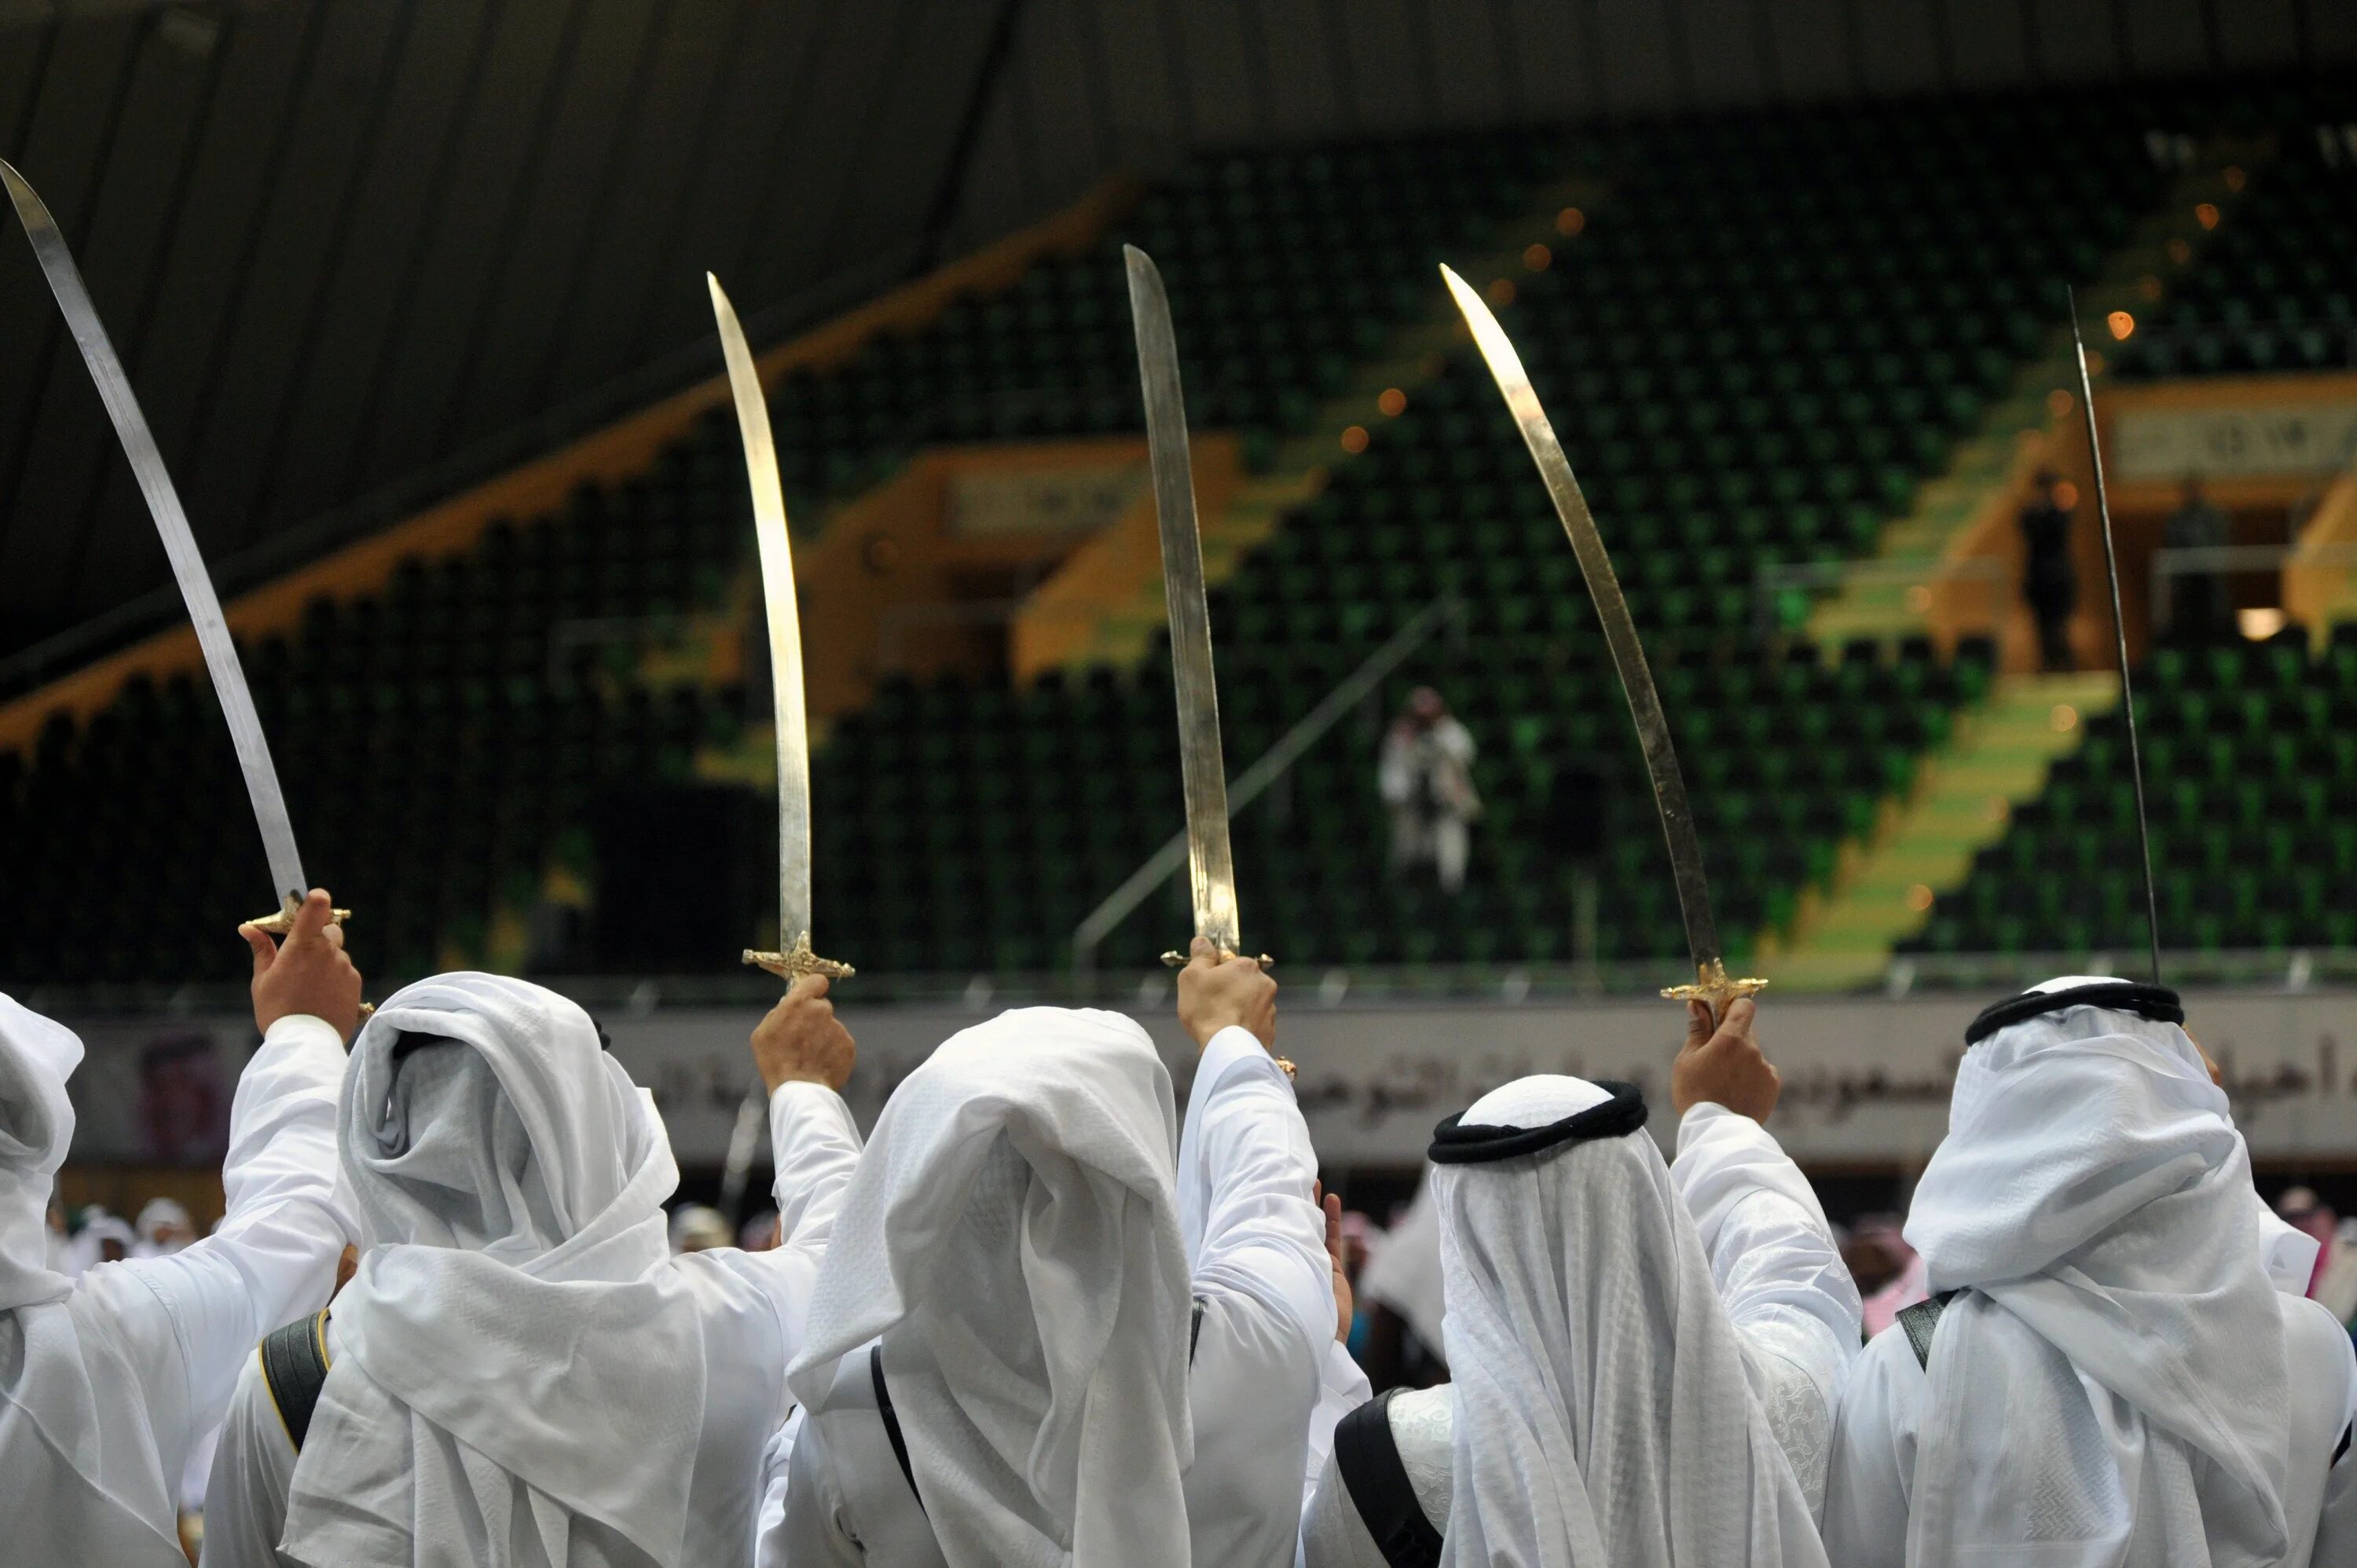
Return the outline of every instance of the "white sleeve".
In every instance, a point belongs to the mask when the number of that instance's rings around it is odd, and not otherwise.
[[[845,1528],[825,1456],[823,1440],[807,1427],[807,1416],[799,1411],[781,1437],[788,1439],[781,1455],[775,1443],[770,1452],[780,1459],[782,1472],[774,1478],[762,1507],[754,1568],[862,1568],[866,1553]]]
[[[1321,1215],[1311,1199],[1317,1164],[1288,1079],[1254,1036],[1239,1027],[1216,1034],[1199,1063],[1178,1155],[1180,1220],[1189,1249],[1199,1320],[1190,1359],[1189,1396],[1198,1455],[1184,1481],[1196,1562],[1242,1565],[1289,1563],[1297,1548],[1306,1477],[1299,1466],[1334,1333],[1336,1311]]]
[[[1745,1347],[1747,1374],[1813,1511],[1822,1509],[1835,1412],[1846,1372],[1858,1352],[1861,1301],[1812,1187],[1787,1155],[1757,1121],[1706,1101],[1692,1108],[1681,1122],[1673,1181],[1696,1228],[1718,1291]]]
[[[1216,1034],[1200,1057],[1178,1154],[1180,1218],[1197,1295],[1243,1294],[1290,1318],[1315,1347],[1332,1340],[1336,1312],[1322,1215],[1312,1199],[1318,1164],[1290,1081],[1255,1036],[1233,1026]]]
[[[2341,1364],[2346,1391],[2341,1402],[2341,1425],[2330,1440],[2336,1451],[2325,1478],[2320,1514],[2310,1560],[2315,1568],[2357,1568],[2357,1377],[2351,1376],[2345,1357]],[[2339,1447],[2346,1440],[2351,1447]]]
[[[1330,1342],[1322,1361],[1318,1399],[1311,1412],[1308,1436],[1302,1515],[1307,1519],[1332,1449],[1334,1431],[1340,1419],[1373,1397],[1370,1380],[1341,1342]]]
[[[259,1352],[247,1356],[229,1408],[207,1488],[202,1568],[277,1568],[282,1561],[275,1548],[284,1531],[291,1475],[297,1456],[261,1372]]]
[[[1912,1480],[1921,1407],[1929,1382],[1901,1326],[1892,1325],[1869,1344],[1853,1367],[1842,1394],[1824,1510],[1823,1537],[1831,1568],[1902,1568],[1906,1561]]]
[[[335,1200],[338,1100],[345,1061],[342,1041],[332,1026],[314,1016],[290,1015],[274,1022],[241,1077],[231,1107],[229,1148],[222,1173],[228,1208],[219,1230],[178,1253],[115,1265],[117,1282],[137,1281],[147,1292],[121,1288],[109,1293],[125,1318],[145,1309],[167,1324],[185,1397],[148,1401],[152,1412],[185,1410],[184,1429],[156,1432],[167,1475],[177,1475],[190,1441],[221,1420],[242,1368],[264,1333],[327,1304],[340,1251],[354,1234]],[[153,1331],[125,1320],[125,1339],[146,1346],[158,1343]],[[152,1354],[136,1357],[144,1376],[159,1376]]]

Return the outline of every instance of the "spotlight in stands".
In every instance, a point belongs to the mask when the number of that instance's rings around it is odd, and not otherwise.
[[[1559,211],[1555,220],[1555,226],[1558,233],[1567,238],[1577,236],[1584,230],[1585,219],[1583,211],[1577,207],[1566,207]]]
[[[2068,733],[2076,729],[2079,723],[2079,715],[2075,707],[2067,703],[2058,703],[2053,706],[2050,715],[2051,728],[2058,733]]]
[[[2238,629],[2245,640],[2265,641],[2281,631],[2287,623],[2287,616],[2280,607],[2254,607],[2237,609],[2236,615]]]
[[[1341,433],[1340,444],[1346,452],[1354,455],[1363,452],[1369,444],[1369,435],[1364,427],[1354,424],[1348,427]]]
[[[1523,259],[1527,269],[1534,273],[1545,271],[1552,263],[1552,251],[1545,243],[1534,242],[1525,248]]]
[[[2197,205],[2195,209],[2195,216],[2201,228],[2207,231],[2214,229],[2219,221],[2219,209],[2214,204],[2204,202]]]
[[[1406,395],[1402,389],[1395,387],[1387,388],[1378,396],[1378,407],[1384,415],[1395,418],[1405,411],[1407,404]]]
[[[2124,341],[2131,336],[2136,328],[2136,322],[2132,314],[2125,309],[2112,311],[2106,318],[2108,327],[2115,339]]]

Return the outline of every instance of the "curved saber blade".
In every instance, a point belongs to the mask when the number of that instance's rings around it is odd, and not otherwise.
[[[1145,252],[1126,244],[1124,249],[1146,413],[1163,564],[1179,739],[1195,934],[1211,940],[1222,954],[1242,953],[1212,650],[1181,381],[1167,294],[1159,272]]]
[[[2066,306],[2071,318],[2094,494],[2098,509],[2115,628],[2117,661],[2145,883],[2147,896],[2147,929],[2152,983],[2161,985],[2162,978],[2156,884],[2153,870],[2138,732],[2121,601],[2120,581],[2093,395],[2092,381],[2075,305],[2075,292],[2065,285]]]
[[[271,870],[276,903],[299,902],[308,888],[277,774],[213,585],[156,441],[58,226],[38,196],[15,167],[0,161],[0,173],[37,259],[101,395],[151,512],[186,604],[239,759]]]
[[[804,972],[849,975],[850,968],[814,957],[811,950],[812,913],[810,779],[802,656],[791,540],[770,423],[757,367],[733,306],[715,275],[706,274],[745,452],[759,558],[772,678],[779,821],[780,953],[745,952],[744,960],[786,977]]]
[[[1665,715],[1627,603],[1589,509],[1515,349],[1484,302],[1453,270],[1444,265],[1441,272],[1535,461],[1582,569],[1638,732],[1662,822],[1697,980],[1695,985],[1667,988],[1664,996],[1707,999],[1717,1011],[1727,999],[1757,991],[1765,982],[1727,976],[1691,808]]]

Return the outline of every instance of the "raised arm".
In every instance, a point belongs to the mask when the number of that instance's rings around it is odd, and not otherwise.
[[[1753,1034],[1757,1006],[1748,998],[1730,1003],[1724,1021],[1717,1024],[1698,1003],[1690,1014],[1687,1042],[1673,1069],[1673,1101],[1681,1117],[1672,1180],[1697,1230],[1722,1300],[1745,1345],[1749,1379],[1815,1512],[1822,1512],[1836,1399],[1859,1342],[1861,1302],[1815,1195],[1803,1174],[1762,1125],[1776,1103],[1781,1083]]]
[[[263,1334],[326,1303],[352,1227],[335,1203],[338,1104],[348,1039],[356,1024],[361,981],[328,917],[328,895],[314,889],[282,947],[252,927],[243,931],[253,950],[253,999],[264,1042],[242,1071],[233,1101],[223,1179],[228,1209],[218,1230],[178,1253],[92,1271],[82,1309],[109,1308],[133,1350],[168,1474],[176,1474],[188,1441],[221,1420],[242,1367]]]

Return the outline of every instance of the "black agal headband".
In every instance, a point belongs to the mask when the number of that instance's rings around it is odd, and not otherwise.
[[[2106,981],[2050,992],[2029,992],[2001,1001],[1984,1010],[1967,1028],[1964,1036],[1967,1045],[1975,1045],[1996,1031],[2020,1022],[2075,1006],[2093,1006],[2126,1013],[2151,1021],[2182,1025],[2185,1015],[2179,994],[2163,986],[2123,981]]]
[[[1499,1125],[1463,1126],[1463,1112],[1448,1117],[1437,1126],[1427,1156],[1437,1165],[1474,1165],[1548,1152],[1580,1143],[1631,1134],[1646,1125],[1647,1107],[1635,1085],[1615,1080],[1597,1080],[1597,1086],[1611,1094],[1611,1099],[1547,1125],[1529,1129]]]

